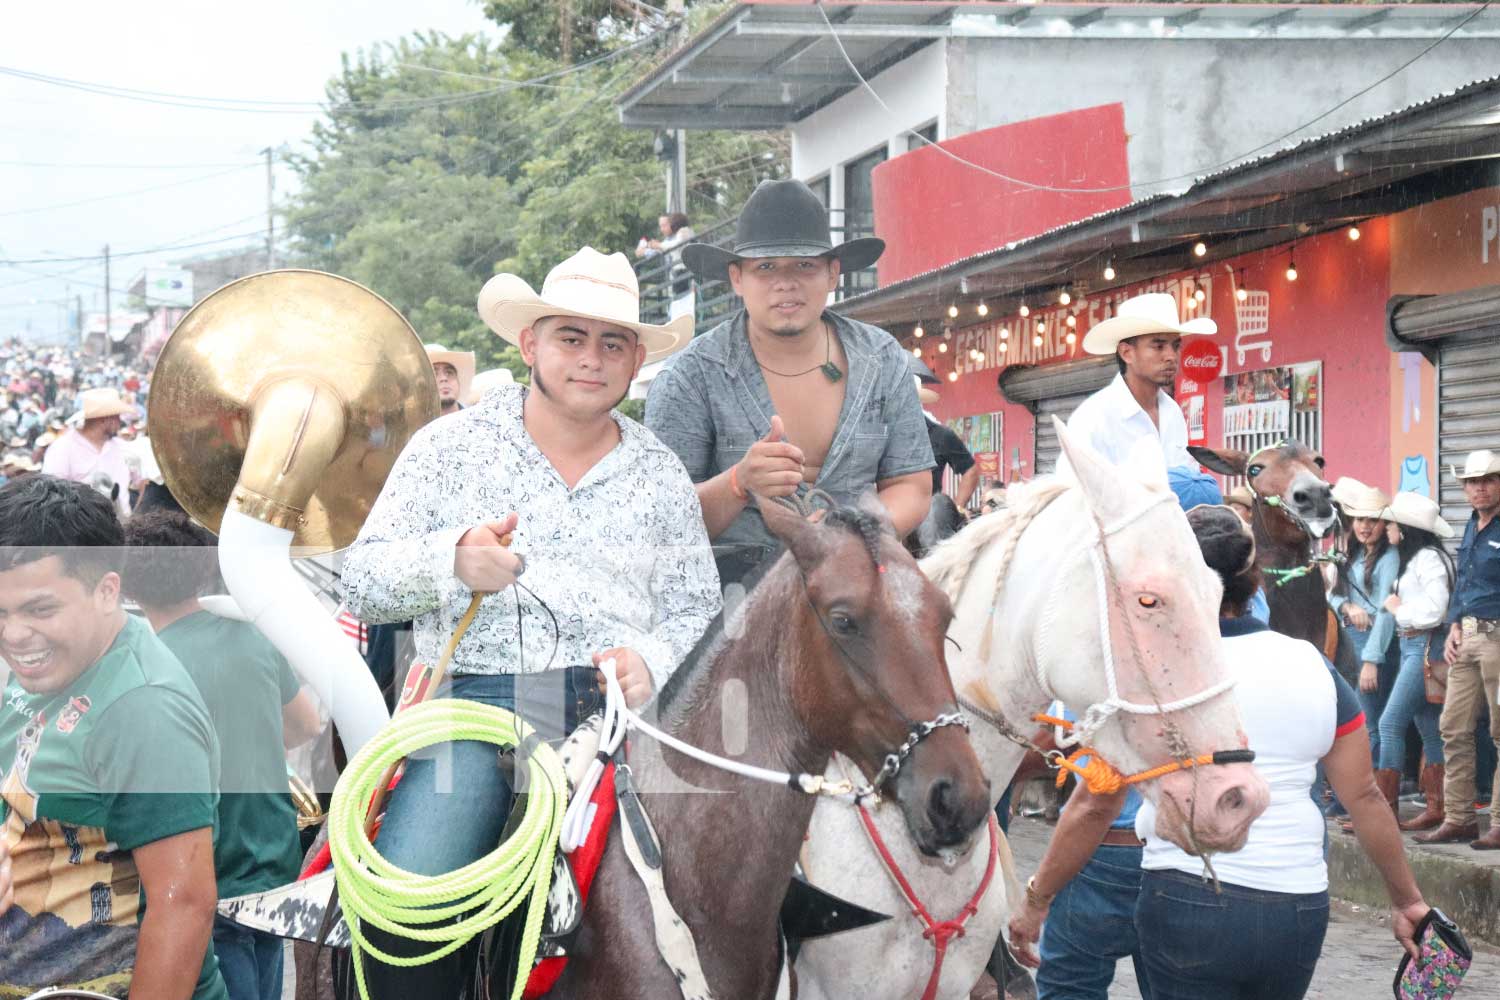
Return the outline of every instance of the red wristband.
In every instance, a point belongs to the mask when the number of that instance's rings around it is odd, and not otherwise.
[[[739,486],[737,474],[738,464],[734,464],[730,470],[730,483],[731,489],[735,496],[742,501],[746,501],[749,499],[748,494]]]

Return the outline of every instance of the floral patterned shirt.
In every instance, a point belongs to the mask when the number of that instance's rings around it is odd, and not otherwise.
[[[354,614],[371,623],[413,620],[418,659],[435,664],[472,596],[453,571],[455,544],[468,529],[515,512],[520,517],[511,545],[527,562],[520,582],[548,607],[514,587],[486,598],[449,666],[452,674],[513,674],[591,664],[591,653],[620,645],[642,656],[658,692],[722,607],[719,583],[694,487],[679,459],[644,427],[615,412],[622,440],[570,490],[522,424],[525,386],[509,385],[490,390],[476,406],[441,418],[418,431],[400,457],[343,565],[344,600]]]

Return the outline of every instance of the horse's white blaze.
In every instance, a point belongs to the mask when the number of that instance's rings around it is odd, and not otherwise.
[[[910,623],[915,623],[919,618],[927,582],[916,569],[904,565],[888,566],[884,574],[885,586],[890,599],[889,603],[898,613]]]

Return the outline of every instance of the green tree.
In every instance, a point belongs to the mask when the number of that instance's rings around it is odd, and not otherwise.
[[[630,254],[641,235],[654,232],[663,197],[663,165],[652,156],[652,132],[621,127],[612,100],[670,45],[617,34],[602,41],[604,60],[570,67],[515,42],[422,33],[346,57],[327,89],[327,115],[314,129],[310,151],[293,161],[303,183],[286,211],[295,260],[350,277],[384,295],[412,322],[424,340],[476,352],[481,369],[503,364],[520,376],[526,371],[517,353],[487,329],[474,310],[478,289],[493,273],[512,271],[539,288],[549,269],[583,245]],[[689,213],[698,232],[734,213],[760,179],[785,175],[788,145],[783,134],[694,132],[688,136]]]

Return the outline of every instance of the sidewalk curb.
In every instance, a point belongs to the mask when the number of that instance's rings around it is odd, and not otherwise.
[[[1465,854],[1415,845],[1406,837],[1406,855],[1426,902],[1441,909],[1458,924],[1469,939],[1500,945],[1500,866],[1469,859],[1467,845],[1461,845]],[[1335,825],[1330,824],[1329,867],[1330,895],[1384,910],[1390,905],[1383,881],[1375,867],[1354,837],[1339,833]]]

